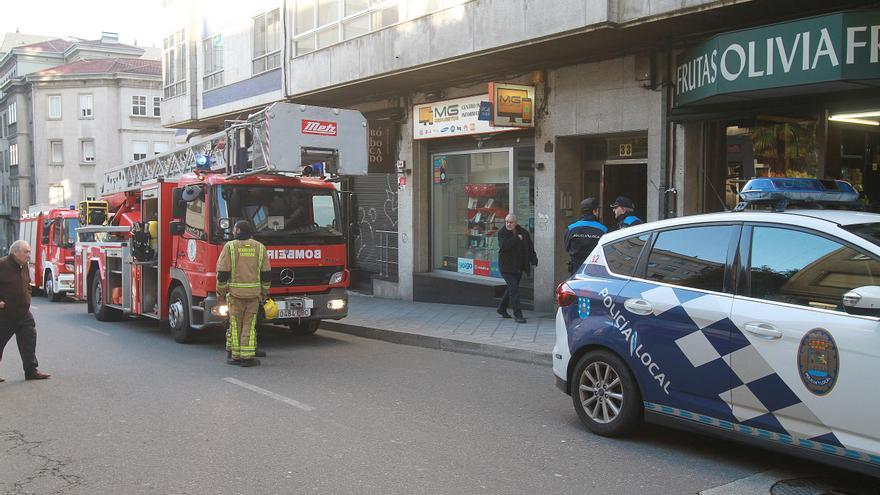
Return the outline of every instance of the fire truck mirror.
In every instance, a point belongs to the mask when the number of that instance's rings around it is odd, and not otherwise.
[[[182,194],[183,188],[174,188],[172,191],[172,216],[175,218],[182,218],[185,214],[185,203],[182,199]]]
[[[356,237],[360,235],[360,229],[358,224],[352,221],[349,225],[349,231],[350,237]]]
[[[171,221],[169,227],[170,233],[172,236],[177,235],[182,235],[185,230],[185,226],[183,222],[179,221]]]

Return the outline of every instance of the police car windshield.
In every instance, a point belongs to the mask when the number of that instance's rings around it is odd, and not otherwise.
[[[215,188],[214,199],[214,220],[215,224],[222,218],[228,218],[233,223],[238,220],[248,220],[254,227],[254,237],[265,244],[274,245],[308,242],[338,242],[342,234],[339,228],[335,190],[262,186],[235,186],[225,185]]]
[[[880,223],[871,223],[869,224],[860,224],[843,226],[843,228],[879,246],[880,246]]]

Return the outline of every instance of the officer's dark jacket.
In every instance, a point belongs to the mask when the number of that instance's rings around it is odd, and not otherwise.
[[[499,272],[504,273],[517,274],[530,271],[531,264],[537,266],[538,261],[529,232],[518,225],[513,233],[505,227],[500,228],[497,235],[499,246]],[[519,239],[517,234],[522,235],[523,239]]]
[[[628,212],[616,218],[616,220],[618,223],[618,230],[631,226],[641,224],[643,223],[641,219],[629,212]]]
[[[608,228],[597,220],[596,216],[588,213],[583,215],[579,220],[569,225],[564,237],[565,248],[571,259],[571,264],[572,270],[580,266],[588,256],[598,243],[602,235],[608,232]]]

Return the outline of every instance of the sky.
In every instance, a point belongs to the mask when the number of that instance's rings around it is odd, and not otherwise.
[[[161,21],[162,0],[0,0],[0,33],[15,32],[17,28],[21,33],[57,37],[75,37],[87,39],[99,39],[102,31],[115,32],[119,34],[120,42],[148,47],[161,47],[162,37],[169,31]]]

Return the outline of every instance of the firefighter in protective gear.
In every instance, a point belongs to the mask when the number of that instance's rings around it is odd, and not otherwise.
[[[259,361],[254,359],[256,352],[256,321],[260,304],[267,299],[271,280],[271,269],[265,246],[252,238],[252,226],[248,221],[240,220],[234,225],[233,232],[235,239],[226,243],[217,262],[217,294],[222,301],[225,297],[229,310],[229,328],[227,332],[227,363],[246,367],[258,365]]]

